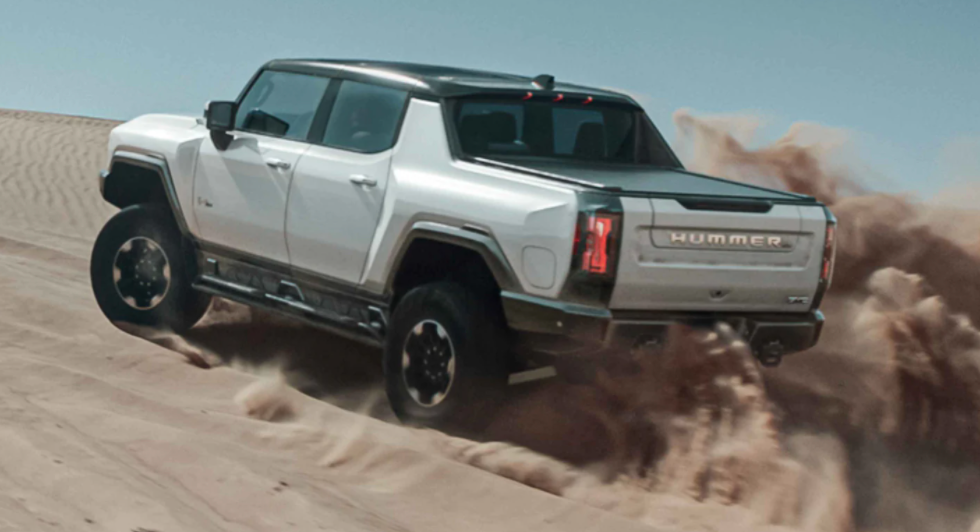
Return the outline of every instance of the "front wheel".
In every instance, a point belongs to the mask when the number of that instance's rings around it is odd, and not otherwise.
[[[93,249],[90,268],[91,281],[96,299],[105,316],[113,322],[123,322],[180,332],[190,328],[204,315],[211,301],[210,296],[191,289],[192,278],[182,247],[181,236],[172,219],[170,212],[162,206],[153,204],[139,204],[123,209],[108,221],[97,238]]]
[[[507,331],[496,305],[459,284],[450,282],[438,282],[415,288],[404,297],[393,314],[385,348],[384,363],[386,390],[392,408],[400,420],[407,424],[443,429],[480,430],[489,424],[502,400],[507,381],[509,366]]]

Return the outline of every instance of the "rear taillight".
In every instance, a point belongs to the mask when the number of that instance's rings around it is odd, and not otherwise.
[[[836,249],[836,244],[837,220],[829,210],[825,208],[827,222],[823,249],[819,283],[813,301],[812,308],[817,309],[830,286],[833,275]]]
[[[575,219],[572,251],[568,274],[559,295],[561,301],[591,306],[604,306],[608,305],[615,287],[619,262],[623,251],[621,247],[624,220],[623,205],[618,197],[604,193],[590,191],[578,193],[579,211]]]
[[[575,239],[576,243],[576,249],[580,254],[580,269],[594,275],[603,276],[614,276],[619,243],[618,238],[621,215],[615,213],[597,212],[585,214],[579,224],[579,229]]]
[[[821,273],[821,280],[825,282],[829,285],[832,278],[835,258],[836,240],[836,220],[828,220],[826,229],[825,242],[823,254],[823,261]]]

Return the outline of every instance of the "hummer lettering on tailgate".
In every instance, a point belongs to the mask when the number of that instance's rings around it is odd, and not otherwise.
[[[752,235],[732,235],[696,233],[670,232],[670,244],[675,245],[709,246],[722,248],[743,247],[749,246],[759,248],[784,248],[783,238],[778,236]]]

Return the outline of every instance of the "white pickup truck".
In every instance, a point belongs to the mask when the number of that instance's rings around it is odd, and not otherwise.
[[[106,223],[94,246],[90,273],[97,301],[109,319],[182,331],[196,324],[214,295],[283,313],[384,349],[385,386],[394,411],[405,422],[434,426],[457,422],[479,424],[513,373],[548,367],[561,357],[595,358],[616,350],[645,350],[656,343],[670,323],[712,324],[724,320],[741,333],[765,366],[816,344],[824,320],[818,308],[833,272],[835,220],[828,210],[810,197],[687,172],[637,102],[620,93],[557,82],[550,76],[529,77],[406,63],[327,60],[274,60],[262,66],[235,101],[210,101],[203,118],[148,114],[116,127],[110,135],[108,168],[99,175],[103,198],[122,210]]]

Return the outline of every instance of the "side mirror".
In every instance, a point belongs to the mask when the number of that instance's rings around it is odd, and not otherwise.
[[[206,106],[205,110],[206,128],[213,132],[227,132],[234,129],[236,110],[236,103],[229,101],[209,101]]]
[[[236,110],[236,103],[228,101],[209,101],[206,105],[204,114],[206,126],[210,133],[211,138],[216,147],[221,151],[227,149],[233,139],[233,137],[227,133],[234,129]]]

